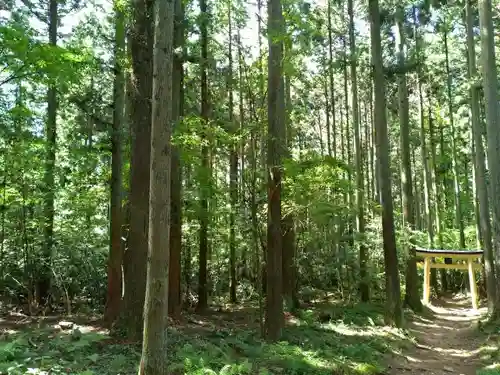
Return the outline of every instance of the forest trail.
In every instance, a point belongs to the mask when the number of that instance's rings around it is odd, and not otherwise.
[[[435,300],[430,308],[433,312],[431,317],[414,316],[407,326],[416,340],[416,344],[403,350],[402,355],[394,358],[389,371],[389,375],[405,374],[442,375],[448,374],[463,375],[476,375],[476,371],[481,368],[480,348],[484,341],[477,332],[477,324],[479,320],[486,312],[484,308],[475,311],[471,307],[470,298],[458,297]]]

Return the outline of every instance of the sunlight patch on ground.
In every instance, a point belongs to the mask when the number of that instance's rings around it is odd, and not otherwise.
[[[417,363],[422,362],[422,360],[411,356],[405,356],[406,359],[410,362]]]
[[[444,358],[448,358],[452,357],[459,358],[470,358],[478,354],[482,349],[477,349],[471,350],[461,349],[443,348],[434,346],[424,345],[418,344],[417,347],[426,351],[442,354]],[[410,362],[426,362],[426,360],[416,358],[408,355],[403,356]]]
[[[401,331],[395,328],[390,327],[386,326],[378,327],[365,327],[361,328],[356,326],[351,325],[347,325],[343,323],[330,323],[325,325],[325,328],[346,336],[377,336],[382,337],[395,336],[403,339],[407,339]]]
[[[360,374],[374,374],[379,373],[379,372],[376,366],[370,364],[364,363],[360,363],[362,364],[354,364],[351,368]]]
[[[500,363],[494,363],[485,367],[483,368],[486,370],[499,370],[500,368]]]
[[[481,359],[487,361],[494,357],[499,351],[499,347],[497,346],[484,346],[480,348],[478,352]]]
[[[449,326],[445,326],[441,324],[434,323],[418,322],[414,322],[414,325],[422,327],[426,327],[439,329],[452,330],[452,331],[457,329],[457,328]]]
[[[416,319],[418,319],[419,322],[432,324],[433,321],[429,319],[419,316],[417,316]]]
[[[445,307],[428,304],[427,307],[435,313],[441,315],[439,316],[448,320],[459,321],[464,321],[479,317],[483,315],[487,312],[487,308],[483,307],[476,310],[469,307],[461,307],[455,308]]]
[[[473,356],[478,353],[478,349],[474,350],[458,349],[448,349],[437,347],[433,347],[432,349],[437,352],[445,354],[447,356],[457,357],[464,358],[468,358]]]
[[[473,316],[471,315],[466,316],[462,315],[454,314],[447,315],[443,314],[439,314],[439,318],[452,322],[471,322],[476,319],[480,318],[483,314],[478,314]]]
[[[20,331],[9,328],[5,328],[7,329],[2,329],[1,332],[2,335],[9,335],[14,334],[19,332]]]

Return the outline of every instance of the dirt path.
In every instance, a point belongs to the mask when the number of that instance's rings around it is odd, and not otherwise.
[[[456,297],[433,302],[433,306],[429,306],[434,315],[427,318],[415,316],[409,324],[410,331],[416,338],[417,344],[403,350],[402,355],[394,358],[389,375],[404,374],[439,375],[445,374],[466,375],[476,375],[476,370],[480,369],[479,348],[484,341],[479,337],[476,330],[478,321],[486,312],[485,308],[475,312],[471,307],[470,299]]]

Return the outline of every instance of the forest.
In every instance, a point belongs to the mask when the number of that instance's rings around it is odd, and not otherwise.
[[[491,0],[249,0],[0,0],[0,374],[137,374],[141,375],[250,374],[454,374],[500,375],[500,112],[497,52],[500,4]],[[447,257],[445,249],[462,255],[467,263]]]

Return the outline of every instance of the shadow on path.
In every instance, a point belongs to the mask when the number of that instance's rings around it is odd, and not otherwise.
[[[408,328],[416,340],[416,344],[408,348],[391,360],[389,375],[404,374],[441,375],[441,374],[476,375],[476,371],[481,367],[479,357],[480,347],[483,341],[477,331],[477,323],[487,312],[485,308],[473,311],[469,298],[459,296],[433,301],[427,314],[412,316],[408,324]]]

